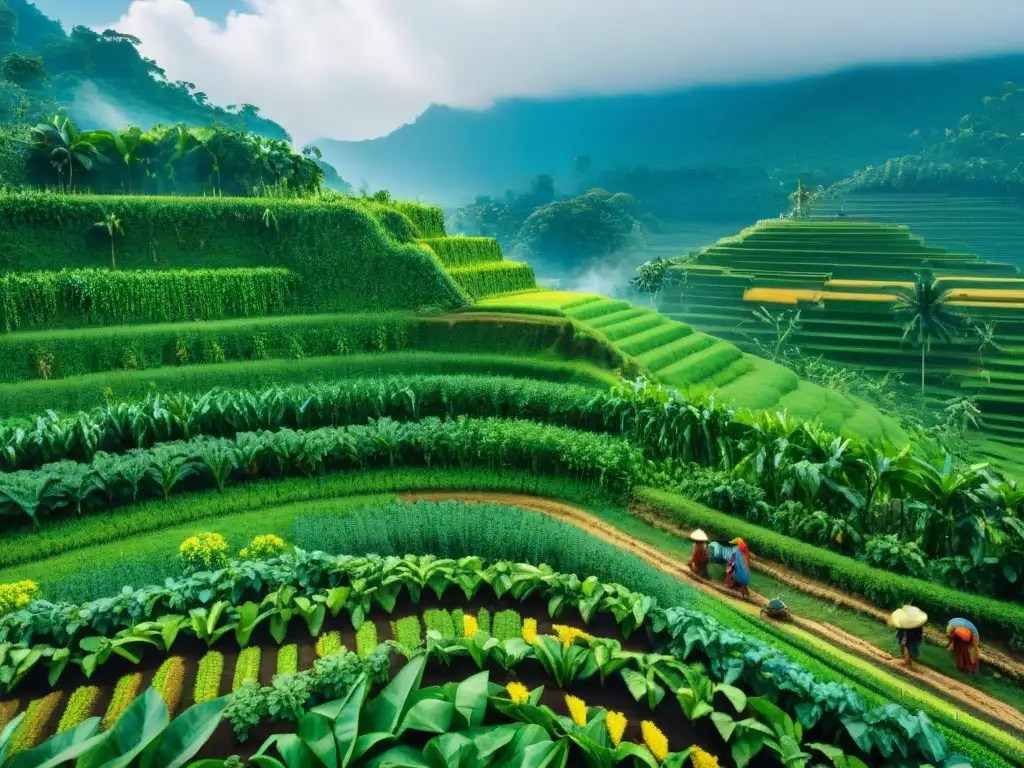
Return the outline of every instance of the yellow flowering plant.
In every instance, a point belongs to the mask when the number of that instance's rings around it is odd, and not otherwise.
[[[179,554],[188,569],[213,569],[225,566],[228,561],[228,545],[222,534],[206,532],[184,539],[179,548]]]
[[[587,707],[584,701],[577,697],[567,694],[565,696],[565,702],[573,722],[579,727],[585,727],[587,723]]]
[[[693,768],[719,768],[719,763],[717,757],[704,750],[701,747],[694,745],[690,753],[690,760]]]
[[[619,747],[628,722],[626,717],[620,712],[612,711],[608,711],[605,721],[605,725],[610,739],[614,747]]]
[[[669,745],[667,737],[653,722],[645,720],[641,722],[641,734],[644,743],[658,762],[661,763],[669,753]]]
[[[576,627],[555,624],[557,625],[552,625],[555,631],[557,636],[565,648],[574,644],[577,639],[582,639],[588,641],[594,640],[593,636]]]
[[[506,686],[506,690],[513,704],[520,705],[529,703],[530,693],[526,686],[518,682],[511,682]]]
[[[255,536],[249,546],[240,550],[240,557],[247,559],[256,559],[261,560],[273,558],[278,556],[284,552],[286,547],[285,542],[278,536],[271,534]]]
[[[538,638],[537,631],[537,620],[533,618],[527,618],[523,620],[522,633],[522,638],[527,644],[532,645],[536,643]]]
[[[41,592],[35,582],[28,580],[4,584],[0,584],[0,616],[4,615],[28,606],[34,600],[41,596]]]

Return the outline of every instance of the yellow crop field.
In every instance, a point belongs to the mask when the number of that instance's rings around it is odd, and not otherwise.
[[[959,288],[949,290],[947,295],[950,300],[980,301],[1011,302],[1024,302],[1024,290],[990,289]]]
[[[881,302],[892,302],[896,299],[893,295],[880,293],[864,293],[838,292],[803,289],[765,288],[752,288],[745,291],[743,297],[745,301],[785,304],[795,304],[800,301],[817,302],[828,300],[839,300]]]

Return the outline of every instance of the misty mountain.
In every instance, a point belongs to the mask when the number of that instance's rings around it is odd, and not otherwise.
[[[914,130],[954,124],[987,93],[997,91],[1006,80],[1024,80],[1024,54],[922,65],[905,64],[870,67],[772,83],[697,88],[663,94],[550,100],[508,100],[481,112],[433,105],[415,121],[382,138],[356,142],[318,140],[325,157],[348,179],[363,179],[372,188],[386,188],[401,198],[420,195],[445,204],[462,203],[482,193],[500,194],[509,188],[523,188],[534,174],[553,174],[560,187],[579,186],[572,173],[572,157],[583,154],[592,157],[594,173],[645,166],[682,167],[754,167],[788,176],[817,170],[817,180],[839,179],[864,166],[912,151]]]

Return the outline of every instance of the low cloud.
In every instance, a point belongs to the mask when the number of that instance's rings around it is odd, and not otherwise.
[[[193,82],[219,104],[252,102],[302,140],[320,136],[344,139],[373,138],[411,121],[432,103],[482,109],[501,98],[644,92],[691,85],[770,79],[883,61],[913,61],[1008,52],[1024,48],[1024,0],[566,0],[250,0],[247,12],[233,13],[220,25],[198,16],[185,0],[135,0],[114,28],[141,38],[143,53],[163,66],[170,77]]]

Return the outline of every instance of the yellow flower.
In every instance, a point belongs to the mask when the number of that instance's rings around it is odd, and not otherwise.
[[[0,615],[4,615],[13,611],[27,606],[41,595],[40,591],[36,583],[30,580],[23,580],[15,583],[0,584]]]
[[[693,768],[719,768],[719,763],[716,757],[707,752],[695,745],[690,754],[690,758]]]
[[[605,722],[608,733],[614,747],[618,747],[625,731],[627,724],[627,718],[620,712],[608,711]]]
[[[467,638],[474,638],[479,628],[476,617],[467,614],[463,614],[463,636]]]
[[[664,734],[654,723],[645,720],[641,722],[641,732],[644,743],[658,762],[662,762],[668,754],[669,750],[669,746],[667,738]]]
[[[527,644],[532,645],[537,642],[537,620],[532,618],[528,618],[523,621],[522,633],[522,638]]]
[[[565,699],[566,704],[572,718],[576,725],[582,727],[586,725],[587,721],[587,707],[584,701],[572,695],[566,694]]]
[[[577,628],[564,625],[553,625],[553,628],[564,648],[567,648],[573,644],[578,637],[588,641],[594,639],[591,635]]]
[[[836,536],[835,540],[838,544],[842,544],[843,540],[843,535],[842,531],[839,531]]]
[[[506,685],[506,690],[511,700],[514,704],[519,705],[527,703],[529,699],[529,690],[521,683],[517,682],[513,682]]]
[[[245,548],[240,551],[240,557],[247,559],[268,559],[279,555],[285,550],[285,543],[280,537],[270,534],[257,536],[254,538],[249,547]]]

